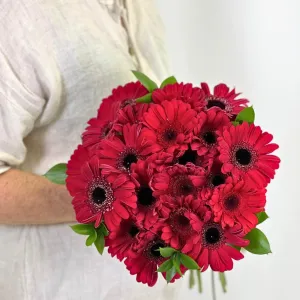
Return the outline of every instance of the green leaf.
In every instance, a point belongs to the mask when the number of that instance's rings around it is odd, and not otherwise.
[[[97,232],[103,234],[104,236],[108,236],[109,234],[109,232],[105,224],[104,223],[100,223],[102,224],[98,227]]]
[[[166,272],[166,277],[167,283],[171,282],[171,281],[176,274],[176,270],[174,266]]]
[[[166,248],[161,248],[157,251],[160,251],[161,256],[165,258],[172,256],[174,252],[175,254],[176,250],[170,247],[164,247]]]
[[[136,71],[132,71],[132,72],[134,75],[141,83],[150,93],[154,91],[154,90],[158,88],[157,84],[144,74],[140,72]]]
[[[200,269],[198,265],[195,260],[194,260],[190,257],[189,256],[182,253],[180,253],[180,260],[181,262],[186,268],[191,269],[196,269],[196,270]]]
[[[192,289],[195,285],[195,281],[194,270],[190,270],[189,281],[189,288]]]
[[[241,251],[241,247],[233,245],[229,245],[239,251]]]
[[[224,293],[228,292],[227,291],[227,283],[225,275],[225,273],[219,272],[219,279]]]
[[[93,234],[93,231],[95,231],[94,226],[91,224],[75,224],[77,225],[70,226],[72,230],[78,234],[85,235],[89,235]]]
[[[161,264],[159,268],[158,267],[157,272],[167,272],[169,270],[173,267],[173,263],[172,259],[170,259]]]
[[[258,222],[258,224],[261,224],[262,223],[270,217],[264,212],[261,212],[257,214]]]
[[[267,238],[264,233],[260,230],[256,228],[255,228],[245,236],[245,239],[247,239],[251,242],[250,243],[248,246],[244,247],[247,251],[252,253],[254,254],[263,255],[265,254],[272,253],[271,251],[269,242]]]
[[[173,84],[177,83],[177,81],[175,77],[173,76],[167,78],[161,83],[160,88],[162,88],[166,86],[166,85]]]
[[[174,253],[172,257],[173,262],[173,266],[174,266],[177,272],[181,277],[182,275],[182,273],[180,267],[181,262],[180,261],[180,253]]]
[[[95,229],[91,235],[90,234],[86,241],[86,246],[90,246],[95,242],[97,238],[97,233]]]
[[[240,123],[236,121],[232,121],[231,123],[235,126],[240,125]]]
[[[255,119],[255,113],[253,107],[251,106],[252,107],[247,107],[242,110],[237,116],[235,120],[237,122],[244,122],[244,121],[249,123],[253,123]]]
[[[105,244],[105,240],[104,235],[101,234],[97,236],[97,238],[94,243],[99,253],[102,255],[104,250]]]
[[[45,177],[52,182],[56,184],[65,184],[66,176],[67,165],[64,163],[60,163],[62,164],[58,164],[51,168],[44,176]]]
[[[202,285],[201,271],[200,270],[196,270],[197,279],[198,285],[198,289],[199,293],[202,293],[203,292]]]
[[[149,93],[141,97],[136,99],[136,102],[139,103],[151,103],[152,101],[152,93]]]

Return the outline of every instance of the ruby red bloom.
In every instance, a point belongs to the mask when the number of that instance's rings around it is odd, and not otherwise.
[[[173,198],[169,197],[165,197],[164,203],[170,207],[170,212],[168,217],[163,224],[162,231],[162,238],[166,243],[171,245],[175,249],[179,250],[188,243],[192,243],[192,237],[198,233],[194,230],[192,226],[195,218],[199,218],[204,221],[208,221],[211,217],[211,213],[209,210],[200,199],[196,199],[190,195],[191,196]]]
[[[231,172],[235,178],[243,177],[245,181],[260,187],[265,187],[275,175],[275,170],[279,168],[280,159],[276,156],[270,154],[278,148],[278,144],[270,143],[274,137],[266,132],[262,132],[261,127],[245,122],[243,124],[236,127],[232,125],[224,130],[218,139],[220,155],[220,160],[223,164],[222,168],[222,172],[225,173]]]
[[[148,230],[157,220],[158,212],[161,216],[165,216],[169,214],[170,210],[167,205],[163,205],[163,201],[157,197],[154,196],[152,188],[150,186],[150,182],[153,175],[153,170],[148,162],[140,160],[135,164],[132,164],[131,171],[132,169],[132,176],[138,183],[138,187],[136,188],[137,200],[137,208],[132,210],[138,222],[143,223],[143,226]]]
[[[141,282],[151,287],[154,286],[158,278],[158,274],[157,270],[159,265],[163,263],[166,259],[161,256],[159,249],[167,246],[162,240],[161,240],[157,234],[149,231],[140,235],[140,243],[137,248],[137,252],[133,255],[125,259],[125,264],[131,275],[137,275],[136,278],[137,282]]]
[[[142,132],[142,137],[151,144],[150,148],[152,153],[164,151],[172,154],[175,150],[180,151],[188,149],[188,144],[191,140],[192,129],[195,126],[196,120],[195,116],[197,111],[191,109],[190,105],[181,101],[172,100],[170,101],[164,101],[160,104],[152,104],[149,109],[144,115],[144,124],[149,128],[144,128]]]
[[[114,127],[115,131],[121,132],[124,125],[129,124],[133,125],[142,122],[144,113],[147,112],[150,105],[146,103],[134,103],[136,104],[126,105],[123,109],[119,110]]]
[[[144,159],[149,152],[149,143],[142,137],[141,132],[141,125],[134,124],[134,125],[126,124],[122,129],[122,136],[114,136],[108,139],[103,140],[99,146],[100,150],[97,152],[101,163],[112,166],[122,172],[130,172],[130,167],[132,163],[136,163],[140,159]]]
[[[104,120],[104,121],[97,118],[93,118],[88,122],[89,126],[86,129],[82,136],[83,144],[83,146],[89,149],[93,152],[94,151],[98,148],[99,144],[103,139],[107,138],[112,135],[114,123],[112,121],[108,120]]]
[[[266,203],[266,189],[254,189],[241,180],[236,182],[225,184],[215,191],[209,203],[214,213],[214,222],[220,222],[223,228],[227,226],[232,227],[237,223],[241,224],[245,234],[255,228],[258,222],[256,215],[256,213],[264,211],[264,207]]]
[[[152,179],[151,186],[154,191],[154,196],[167,195],[174,197],[193,195],[196,196],[200,188],[205,180],[205,172],[203,168],[197,167],[191,164],[184,166],[177,164],[174,166],[166,168],[163,172],[155,174]]]
[[[218,131],[222,131],[223,127],[229,125],[230,121],[227,115],[223,111],[212,109],[205,112],[201,112],[198,116],[198,123],[194,130],[194,136],[191,145],[192,150],[196,150],[199,156],[207,155],[211,156],[215,156],[217,152],[217,145]]]
[[[171,166],[175,164],[175,162],[173,154],[168,153],[164,152],[158,152],[151,155],[147,158],[147,162],[152,169],[156,172],[162,172],[166,167]]]
[[[134,245],[139,242],[138,238],[139,232],[143,232],[143,228],[137,221],[133,215],[128,219],[122,220],[119,226],[110,231],[110,233],[106,241],[106,245],[108,246],[108,251],[113,257],[115,256],[121,261],[123,260]]]
[[[209,167],[213,160],[213,158],[206,156],[199,156],[196,150],[192,150],[190,146],[189,146],[187,150],[183,151],[181,151],[175,154],[175,163],[186,166],[189,162],[190,163],[195,164],[193,165],[201,167],[205,168]]]
[[[231,246],[246,247],[250,242],[243,239],[244,233],[240,226],[236,226],[232,228],[223,229],[218,223],[207,222],[200,224],[201,230],[199,235],[194,240],[194,246],[188,245],[181,251],[186,253],[195,259],[203,272],[210,266],[213,271],[222,272],[232,270],[233,266],[233,260],[239,260],[244,257],[242,253]]]
[[[98,111],[98,119],[102,120],[106,120],[108,118],[108,114],[113,114],[113,120],[116,118],[119,111],[126,106],[135,104],[135,100],[147,94],[148,92],[146,88],[139,82],[132,82],[127,84],[123,86],[120,86],[112,90],[112,95],[105,99],[103,101]]]
[[[247,106],[248,100],[243,98],[244,99],[237,99],[235,98],[241,94],[235,92],[235,89],[230,90],[228,86],[222,83],[214,87],[214,91],[212,94],[207,83],[201,83],[201,87],[205,95],[204,97],[205,101],[205,109],[208,110],[213,107],[217,107],[222,110],[230,117],[238,114],[241,110]]]
[[[204,98],[204,94],[201,89],[197,87],[193,87],[193,85],[189,83],[188,84],[180,83],[170,84],[165,86],[164,88],[155,90],[152,95],[153,102],[159,104],[166,100],[170,101],[173,100],[179,100],[186,103],[190,104],[192,108],[198,111],[202,109],[205,105]]]
[[[75,209],[77,221],[81,223],[88,223],[95,222],[95,227],[98,227],[103,219],[105,223],[110,230],[119,225],[122,219],[128,219],[129,215],[128,208],[136,208],[136,202],[135,187],[134,183],[129,180],[128,176],[121,174],[117,174],[113,172],[107,173],[101,165],[99,159],[95,156],[81,166],[76,175],[72,170],[81,164],[75,159],[79,156],[74,154],[68,164],[68,170],[67,187],[74,197],[72,203]]]

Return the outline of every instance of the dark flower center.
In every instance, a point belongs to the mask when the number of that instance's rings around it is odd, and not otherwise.
[[[209,98],[207,102],[207,109],[214,107],[218,107],[222,109],[223,111],[226,107],[226,106],[221,99],[215,98]]]
[[[238,197],[236,195],[232,195],[228,197],[224,200],[224,205],[225,209],[231,211],[235,210],[239,206],[239,202],[240,202]]]
[[[194,186],[192,182],[187,176],[183,175],[179,175],[173,179],[173,181],[171,184],[171,191],[173,196],[186,196],[193,193],[194,191]]]
[[[133,238],[139,233],[139,229],[133,224],[130,229],[129,232],[130,236]]]
[[[252,157],[251,152],[247,149],[242,149],[244,148],[237,150],[235,154],[237,162],[241,165],[246,166],[250,164]]]
[[[181,209],[181,210],[173,212],[171,214],[169,219],[171,228],[177,233],[187,236],[188,235],[192,232],[192,228],[190,222],[190,220],[183,214],[187,211],[185,209]]]
[[[131,105],[135,104],[135,101],[131,99],[130,99],[123,101],[120,106],[120,109],[122,109],[128,105]]]
[[[106,199],[106,192],[103,188],[99,187],[97,187],[93,190],[92,195],[92,199],[95,204],[99,205],[103,203]]]
[[[215,132],[211,131],[207,131],[209,132],[205,132],[202,136],[203,140],[209,145],[215,144],[217,140],[217,138]]]
[[[211,180],[211,184],[215,187],[225,183],[225,175],[223,174],[216,174],[212,176]]]
[[[178,159],[178,163],[182,165],[186,165],[188,163],[192,163],[196,165],[197,159],[198,158],[197,151],[193,150],[192,151],[190,147],[189,149],[185,151],[183,155]]]
[[[177,134],[175,130],[173,129],[168,129],[164,132],[163,136],[165,140],[165,141],[170,142],[175,140],[177,136]]]
[[[131,153],[130,153],[126,155],[123,160],[123,166],[127,169],[129,170],[132,163],[136,163],[137,161],[137,156],[135,154]]]
[[[216,249],[223,245],[225,240],[224,233],[224,232],[220,225],[216,223],[209,223],[204,225],[202,233],[202,240],[204,247],[211,249]]]
[[[138,191],[137,193],[138,203],[144,206],[151,206],[156,200],[156,199],[153,195],[153,191],[148,187],[144,187],[142,186]]]
[[[217,228],[211,227],[213,228],[208,228],[206,232],[205,233],[205,239],[208,244],[214,244],[220,241],[220,237],[221,237],[219,230]]]
[[[150,251],[149,251],[152,257],[157,258],[161,258],[161,255],[159,250],[160,248],[164,248],[165,246],[165,245],[162,241],[158,241],[156,242],[150,247]]]

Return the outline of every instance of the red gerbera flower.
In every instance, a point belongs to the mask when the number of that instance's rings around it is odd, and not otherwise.
[[[214,159],[208,156],[199,156],[197,152],[197,150],[192,150],[190,145],[189,147],[188,145],[188,149],[184,151],[181,151],[177,154],[175,154],[175,160],[174,158],[175,163],[186,166],[189,162],[190,163],[195,164],[193,165],[198,166],[206,169],[207,168],[210,166],[213,160]]]
[[[97,149],[98,146],[101,141],[102,140],[109,137],[113,133],[112,129],[115,123],[109,120],[104,120],[104,121],[97,118],[93,118],[88,122],[89,126],[86,129],[82,136],[83,143],[84,147],[85,147],[91,150],[92,152]]]
[[[199,217],[202,221],[207,221],[211,219],[211,213],[209,210],[200,199],[195,199],[192,195],[185,197],[178,197],[176,198],[166,197],[164,203],[168,205],[171,209],[168,217],[163,224],[162,231],[162,239],[168,244],[172,247],[179,250],[188,243],[192,243],[193,238],[192,237],[197,234],[192,225],[194,221],[194,219]]]
[[[156,233],[148,231],[140,234],[140,243],[135,254],[131,256],[126,258],[125,264],[131,275],[137,275],[136,278],[137,282],[141,282],[151,287],[154,286],[158,278],[158,274],[157,270],[159,265],[163,263],[166,259],[161,256],[159,249],[167,246],[159,237]]]
[[[107,120],[107,113],[112,113],[114,117],[113,120],[115,119],[119,111],[126,106],[129,105],[135,104],[135,100],[147,94],[148,92],[146,88],[139,82],[133,82],[129,83],[124,86],[120,86],[112,90],[112,95],[105,99],[103,101],[98,111],[98,119],[103,120]]]
[[[108,251],[113,257],[115,256],[121,261],[124,259],[133,246],[135,244],[139,242],[138,238],[139,232],[142,232],[144,230],[134,216],[132,216],[126,220],[122,220],[119,226],[113,229],[110,233],[106,241],[108,247]]]
[[[134,183],[129,180],[128,176],[121,174],[117,174],[113,172],[109,173],[103,169],[98,158],[94,155],[91,159],[83,164],[80,169],[80,175],[68,171],[67,186],[74,196],[72,203],[75,209],[77,221],[81,223],[90,223],[95,221],[95,227],[98,227],[103,219],[109,230],[119,225],[122,219],[129,219],[128,207],[136,208],[136,202],[135,187]],[[68,170],[74,169],[80,165],[76,159],[78,155],[74,155],[68,163]]]
[[[274,178],[275,170],[279,168],[280,159],[276,156],[270,154],[278,148],[277,144],[270,143],[274,137],[270,134],[262,131],[260,127],[253,124],[249,125],[246,121],[243,124],[236,127],[232,125],[224,130],[218,139],[220,155],[220,160],[223,164],[222,168],[222,172],[225,173],[231,172],[235,178],[244,177],[245,181],[249,181],[260,187],[266,186],[270,181],[270,179]]]
[[[221,229],[223,228],[218,223],[206,222],[208,223],[202,223],[200,234],[194,240],[194,246],[188,245],[181,251],[186,253],[195,259],[203,272],[210,266],[213,271],[222,272],[232,270],[233,266],[233,260],[239,260],[244,257],[242,253],[231,246],[246,247],[250,242],[243,239],[244,233],[240,226],[236,226],[232,228]]]
[[[114,136],[108,139],[102,141],[99,147],[98,155],[101,163],[109,165],[114,167],[122,172],[130,172],[130,167],[132,163],[136,163],[140,159],[144,159],[149,152],[149,143],[142,137],[141,132],[141,125],[134,124],[134,125],[126,124],[122,129],[122,136]]]
[[[232,177],[227,174],[222,173],[221,171],[222,167],[222,163],[219,160],[215,159],[209,166],[206,171],[206,180],[203,187],[202,191],[203,199],[209,199],[211,196],[213,191],[218,187],[226,183],[230,183],[232,181]]]
[[[205,96],[205,109],[208,110],[213,107],[217,107],[222,110],[230,117],[239,113],[246,105],[249,101],[246,99],[237,99],[235,98],[241,94],[235,92],[235,89],[230,90],[228,86],[222,83],[214,87],[214,93],[212,94],[207,83],[201,83],[201,87],[204,92]]]
[[[198,111],[202,109],[205,105],[204,98],[204,94],[201,89],[197,87],[193,87],[193,85],[189,83],[188,84],[180,83],[176,83],[174,84],[170,84],[161,89],[158,89],[153,92],[152,97],[154,103],[161,103],[166,100],[170,101],[173,100],[180,100],[191,105],[191,107]]]
[[[137,208],[132,210],[138,222],[143,223],[145,228],[148,229],[157,221],[157,216],[159,212],[161,216],[167,216],[171,210],[166,206],[168,205],[163,205],[163,201],[157,197],[153,196],[153,191],[150,186],[150,181],[153,175],[153,170],[150,166],[148,162],[140,160],[135,164],[132,164],[131,171],[132,169],[132,176],[140,185],[136,188],[137,200]]]
[[[175,164],[174,157],[172,154],[164,152],[159,152],[153,154],[147,158],[147,161],[150,167],[156,172],[162,172],[166,167],[171,166]]]
[[[217,145],[218,131],[222,131],[223,127],[229,125],[230,121],[227,115],[222,111],[214,109],[205,112],[201,112],[198,116],[198,123],[194,130],[194,136],[191,145],[192,150],[197,150],[198,155],[201,156],[206,155],[215,156],[217,152]]]
[[[258,220],[255,214],[263,211],[266,203],[266,189],[254,189],[245,184],[243,180],[237,181],[237,182],[225,184],[215,191],[209,203],[214,213],[214,222],[220,222],[224,229],[226,226],[233,227],[236,222],[241,224],[245,234],[247,233],[257,225]]]
[[[133,103],[135,104],[128,105],[119,111],[114,127],[115,130],[120,132],[122,131],[122,127],[127,124],[137,124],[140,122],[142,122],[144,113],[147,112],[150,105],[146,103]]]
[[[150,142],[151,146],[150,148],[152,153],[160,151],[164,151],[172,154],[175,150],[180,151],[188,149],[188,144],[191,140],[191,133],[196,121],[195,114],[196,116],[196,111],[190,108],[190,105],[181,101],[175,100],[170,101],[164,101],[160,104],[152,104],[149,109],[144,115],[144,124],[149,128],[143,128],[142,135],[144,139]]]
[[[192,195],[196,195],[199,189],[205,181],[205,172],[203,168],[197,167],[192,164],[188,164],[184,166],[177,164],[175,166],[169,167],[165,169],[162,173],[158,173],[153,176],[151,183],[151,187],[153,188],[155,196],[165,195],[169,195],[173,197],[185,196]]]

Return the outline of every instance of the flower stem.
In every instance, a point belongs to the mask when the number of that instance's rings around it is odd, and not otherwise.
[[[216,297],[215,282],[214,272],[212,269],[211,274],[212,288],[212,299],[214,300],[218,299]]]

